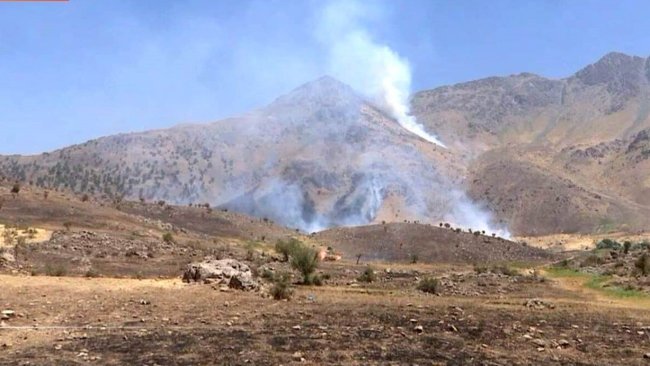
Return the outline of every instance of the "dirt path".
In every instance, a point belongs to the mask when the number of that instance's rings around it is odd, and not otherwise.
[[[554,286],[567,291],[575,293],[590,300],[589,306],[602,306],[616,308],[622,308],[634,310],[646,310],[650,309],[650,297],[636,297],[630,298],[618,297],[608,294],[602,290],[594,289],[587,286],[588,281],[590,280],[588,276],[573,277],[565,276],[551,276]],[[546,276],[549,276],[548,272],[541,270],[541,273]]]

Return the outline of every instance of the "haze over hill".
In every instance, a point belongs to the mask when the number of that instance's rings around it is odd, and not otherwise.
[[[648,59],[612,53],[566,79],[552,80],[530,74],[491,78],[415,93],[411,105],[412,114],[432,133],[437,134],[448,149],[433,144],[403,128],[384,106],[369,101],[338,80],[327,77],[305,84],[267,106],[241,116],[203,125],[183,125],[171,129],[106,137],[38,156],[8,156],[0,158],[0,168],[6,176],[45,187],[150,200],[164,200],[180,204],[208,202],[310,231],[327,227],[385,221],[420,220],[430,222],[448,221],[467,227],[484,230],[507,225],[517,234],[540,234],[554,232],[588,232],[621,228],[632,230],[648,224],[650,180],[649,102],[648,98],[650,71]],[[486,205],[494,216],[478,207]],[[464,195],[467,188],[473,200]]]

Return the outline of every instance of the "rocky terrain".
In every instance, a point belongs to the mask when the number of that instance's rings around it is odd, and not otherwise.
[[[527,73],[503,77],[494,77],[415,93],[412,110],[419,120],[436,133],[455,150],[474,157],[466,180],[471,197],[486,204],[499,218],[507,223],[512,232],[523,235],[537,235],[555,233],[595,233],[617,229],[634,231],[648,227],[648,191],[650,187],[647,138],[650,125],[650,63],[647,58],[611,53],[565,79],[554,80]]]
[[[447,149],[429,143],[406,131],[382,109],[335,79],[325,77],[306,84],[263,107],[241,116],[202,125],[181,125],[171,129],[105,137],[37,156],[0,156],[0,172],[9,179],[52,190],[65,189],[103,199],[160,200],[175,204],[206,204],[272,220],[308,232],[332,227],[384,222],[422,221],[433,224],[446,220],[470,229],[476,220],[474,212],[483,209],[492,227],[508,227],[513,234],[532,235],[555,233],[595,233],[612,230],[638,230],[648,226],[650,182],[648,177],[650,112],[648,59],[614,52],[566,78],[554,80],[527,73],[503,77],[494,77],[414,93],[411,109],[419,121],[441,138]]]

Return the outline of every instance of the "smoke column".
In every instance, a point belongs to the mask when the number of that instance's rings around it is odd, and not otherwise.
[[[336,77],[348,83],[354,88],[368,95],[390,112],[403,128],[429,142],[445,147],[443,143],[435,136],[425,131],[424,127],[410,114],[409,99],[411,84],[411,71],[409,63],[388,46],[375,42],[363,25],[365,21],[378,15],[376,9],[366,7],[357,1],[349,0],[331,1],[321,12],[317,30],[317,37],[329,49],[330,57],[330,71]]]

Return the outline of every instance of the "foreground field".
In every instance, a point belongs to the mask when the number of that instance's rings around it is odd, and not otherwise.
[[[345,286],[301,287],[289,302],[266,299],[255,293],[217,291],[205,285],[185,285],[178,280],[88,279],[43,277],[1,276],[2,288],[0,303],[18,314],[0,327],[0,364],[61,365],[81,364],[136,365],[257,364],[446,364],[450,365],[481,364],[489,365],[530,364],[648,364],[643,356],[650,348],[650,302],[646,299],[627,300],[608,297],[583,287],[574,281],[555,280],[521,286],[513,292],[491,295],[469,296],[425,295],[411,288],[388,290],[378,286],[367,288]],[[530,298],[540,298],[550,306],[523,306]]]

